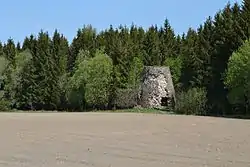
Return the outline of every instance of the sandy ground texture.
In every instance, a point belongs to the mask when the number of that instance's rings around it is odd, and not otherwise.
[[[1,134],[0,151],[0,167],[57,167],[55,166],[67,167],[169,167],[173,166],[178,167],[224,167],[228,166],[233,167],[246,167],[250,166],[250,121],[217,118],[185,116],[174,116],[150,114],[116,113],[19,113],[0,113],[0,130]]]

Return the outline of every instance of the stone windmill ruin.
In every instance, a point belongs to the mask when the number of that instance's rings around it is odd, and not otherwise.
[[[173,84],[172,78],[169,67],[162,67],[146,66],[143,71],[139,98],[138,104],[142,107],[145,108],[156,108],[161,109],[167,107],[174,107],[175,101],[175,92]]]
[[[128,108],[138,107],[147,108],[164,109],[169,108],[167,109],[174,107],[175,101],[175,92],[169,67],[164,67],[146,66],[143,70],[141,77],[141,82],[139,88],[133,89],[128,89],[122,90],[119,94],[116,99],[116,104],[115,102],[116,107],[121,109]]]

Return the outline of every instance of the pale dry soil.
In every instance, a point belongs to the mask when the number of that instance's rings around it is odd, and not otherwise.
[[[229,119],[203,117],[183,116],[174,116],[151,114],[117,113],[0,113],[0,130],[1,134],[0,151],[0,167],[53,167],[57,166],[66,167],[169,167],[173,166],[178,167],[201,167],[205,166],[218,167],[226,166],[235,167],[245,167],[250,166],[250,121]]]

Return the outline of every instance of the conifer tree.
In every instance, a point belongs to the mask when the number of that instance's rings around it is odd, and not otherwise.
[[[160,43],[161,55],[161,61],[160,65],[163,65],[166,59],[166,58],[171,57],[175,57],[177,56],[176,43],[175,34],[170,24],[168,19],[166,19],[164,24],[164,28],[160,30],[160,37],[161,45]]]
[[[21,46],[20,42],[18,42],[16,48],[18,53],[19,52],[21,51]]]
[[[158,66],[161,65],[160,50],[160,41],[158,32],[158,28],[155,26],[151,26],[147,32],[146,31],[145,37],[143,43],[143,48],[144,64],[148,66],[152,66],[154,65]]]
[[[90,25],[86,25],[88,26],[84,26],[82,29],[78,29],[76,37],[74,38],[70,47],[70,52],[68,60],[68,68],[71,72],[74,66],[75,61],[78,54],[81,49],[84,50],[89,50],[92,56],[94,55],[96,47],[96,30]]]
[[[205,87],[207,88],[210,84],[210,80],[212,76],[211,56],[213,49],[213,44],[212,37],[214,32],[214,28],[211,17],[209,17],[206,21],[203,26],[201,26],[198,30],[198,38],[196,48],[197,56],[200,58],[201,62],[201,63],[196,65],[198,66],[196,73],[197,76],[196,77],[200,79],[199,84],[200,87]]]
[[[113,66],[111,77],[110,91],[109,102],[109,108],[115,107],[114,106],[116,97],[118,89],[121,88],[125,88],[127,84],[126,78],[123,74],[127,75],[126,64],[126,62],[122,59],[128,56],[128,51],[125,46],[124,41],[121,40],[121,37],[126,34],[120,34],[118,29],[114,29],[111,25],[110,27],[105,33],[105,37],[106,41],[105,50],[107,54],[111,57]],[[122,27],[119,28],[122,29]]]
[[[5,83],[9,83],[12,81],[11,73],[15,67],[15,63],[14,58],[16,54],[16,49],[15,44],[13,40],[14,39],[8,39],[7,42],[8,43],[4,45],[3,49],[4,55],[8,62],[8,66],[5,70],[4,77],[4,79],[3,79]],[[9,100],[11,99],[11,87],[9,86],[5,86],[4,89],[4,97]],[[5,84],[7,85],[9,84]]]
[[[34,48],[34,41],[36,40],[34,35],[30,35],[29,37],[25,37],[22,47],[22,49],[23,51],[27,49],[31,50],[31,48]]]
[[[53,68],[55,64],[52,57],[51,48],[51,40],[47,32],[46,33],[42,31],[38,34],[38,38],[36,44],[36,53],[33,57],[33,64],[35,68],[34,70],[35,80],[35,85],[34,89],[36,97],[34,104],[37,109],[55,109],[57,105],[59,102],[59,96],[57,91],[54,91],[57,89],[56,84],[57,81],[54,79],[57,77]]]
[[[223,75],[227,67],[227,63],[234,50],[238,49],[242,42],[242,39],[239,27],[237,29],[237,23],[235,20],[237,14],[234,15],[230,3],[228,3],[224,9],[216,14],[214,20],[215,29],[214,30],[213,40],[214,46],[213,45],[214,50],[212,56],[212,62],[213,76],[211,79],[211,88],[208,93],[211,97],[217,97],[217,99],[211,102],[214,114],[225,114],[230,111],[230,107],[229,103],[227,99],[227,91],[223,82]],[[211,98],[209,99],[215,99]]]
[[[0,43],[0,56],[4,55],[3,54],[3,46],[1,42]]]
[[[235,44],[237,47],[242,45],[246,39],[248,39],[247,35],[247,31],[246,31],[244,26],[245,22],[244,18],[242,17],[242,13],[240,5],[237,3],[235,3],[232,7],[231,11],[232,13],[233,24],[234,26],[233,25],[234,30],[235,34],[234,32],[234,37],[233,37],[237,43]]]
[[[67,79],[67,60],[69,52],[68,42],[67,39],[56,30],[54,33],[52,40],[51,47],[51,61],[52,61],[54,65],[52,66],[53,70],[54,80],[54,91],[57,97],[57,99],[60,99],[60,104],[57,105],[64,105],[62,104],[66,102],[65,95],[66,94],[65,87],[64,89]]]
[[[200,60],[197,56],[196,53],[195,47],[197,42],[197,32],[194,30],[190,28],[189,29],[186,36],[183,35],[183,46],[182,50],[183,70],[181,77],[181,81],[183,86],[183,88],[188,88],[192,87],[196,85],[195,78],[194,78],[196,70],[196,64],[199,64]]]
[[[243,28],[246,35],[246,38],[249,39],[250,37],[250,0],[243,0],[242,5],[243,3],[242,10],[242,16],[244,23],[243,21],[242,28]]]
[[[7,59],[14,65],[14,58],[16,54],[16,49],[15,44],[13,40],[14,39],[8,39],[7,42],[8,43],[4,45],[3,50]]]

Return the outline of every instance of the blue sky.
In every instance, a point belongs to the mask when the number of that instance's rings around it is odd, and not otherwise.
[[[176,33],[186,32],[189,27],[197,28],[199,24],[203,23],[208,16],[213,16],[218,10],[223,8],[228,1],[233,2],[241,2],[241,0],[133,0],[128,0],[124,1],[118,0],[21,0],[7,0],[1,2],[0,11],[1,18],[0,41],[4,42],[10,37],[16,41],[21,41],[28,35],[32,33],[36,34],[42,29],[52,34],[56,28],[62,33],[71,41],[76,34],[77,29],[82,27],[85,24],[91,24],[98,30],[107,29],[111,23],[116,27],[120,24],[125,25],[131,25],[132,22],[137,25],[146,28],[153,24],[162,25],[166,17],[168,18]]]

